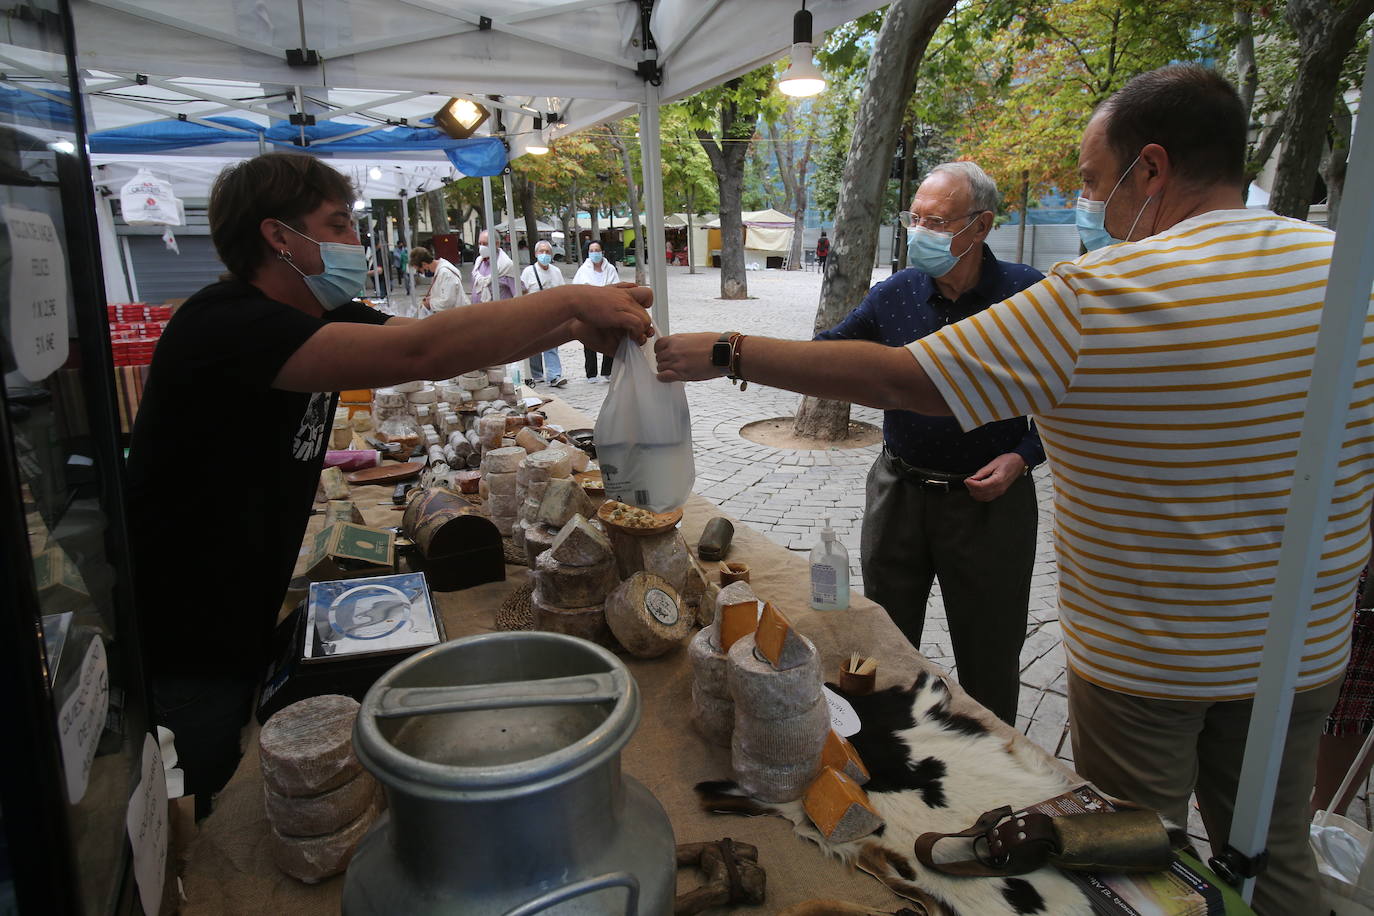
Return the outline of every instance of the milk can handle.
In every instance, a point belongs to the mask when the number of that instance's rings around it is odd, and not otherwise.
[[[618,701],[624,696],[626,688],[624,673],[619,670],[601,673],[525,681],[437,687],[390,687],[377,690],[375,715],[380,718],[393,718],[453,712],[539,706],[592,704]]]
[[[639,882],[633,874],[624,871],[609,873],[596,877],[572,883],[556,889],[507,911],[503,916],[532,916],[553,906],[573,898],[615,887],[624,887],[627,891],[625,916],[637,916],[638,912]]]

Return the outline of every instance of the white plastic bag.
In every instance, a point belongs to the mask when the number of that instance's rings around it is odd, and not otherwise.
[[[1374,916],[1374,857],[1370,851],[1374,835],[1363,827],[1346,817],[1322,810],[1316,813],[1311,824],[1309,841],[1317,863],[1323,898],[1320,911],[1338,916]],[[1367,738],[1333,797],[1333,801],[1344,798],[1355,781],[1363,778],[1362,763],[1374,749],[1374,732]]]
[[[655,512],[667,512],[682,505],[691,493],[695,478],[690,414],[683,383],[657,381],[653,355],[626,336],[615,355],[611,383],[595,427],[594,439],[608,497]],[[653,347],[651,339],[644,347]]]
[[[125,222],[131,225],[182,225],[184,209],[181,200],[176,198],[171,184],[157,177],[147,169],[140,169],[133,179],[126,183],[121,190],[121,213]]]

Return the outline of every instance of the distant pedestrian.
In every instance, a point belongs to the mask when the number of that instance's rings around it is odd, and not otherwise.
[[[816,245],[816,255],[821,271],[824,272],[825,263],[830,251],[830,240],[828,239],[824,230],[822,230]]]
[[[470,304],[464,288],[460,269],[446,259],[433,255],[427,248],[417,247],[409,252],[409,263],[419,271],[433,274],[433,280],[428,293],[422,300],[423,312],[422,317],[429,312],[445,311],[451,308]]]
[[[549,241],[539,240],[535,246],[536,263],[524,268],[520,278],[524,293],[530,294],[565,284],[565,280],[560,269],[553,265],[553,248]],[[554,347],[539,354],[529,356],[531,385],[545,381],[552,387],[565,387],[568,381],[562,375],[561,359],[558,350]]]
[[[589,244],[587,258],[575,274],[572,283],[599,286],[607,286],[621,282],[614,263],[605,259],[601,244],[594,241]],[[584,347],[585,370],[588,381],[594,383],[609,380],[613,361],[612,355],[601,354],[601,371],[599,377],[597,371],[597,351]]]
[[[494,274],[496,290],[493,290],[493,274],[488,253],[488,234],[486,230],[482,230],[479,236],[479,246],[476,260],[471,273],[472,290],[471,295],[471,302],[482,302],[497,299],[510,299],[516,296],[516,280],[515,267],[509,256],[498,245],[497,250],[497,264]]]
[[[412,290],[408,269],[409,264],[408,251],[402,240],[398,238],[394,248],[391,253],[392,266],[396,279],[398,288],[403,285],[407,295],[411,294]]]

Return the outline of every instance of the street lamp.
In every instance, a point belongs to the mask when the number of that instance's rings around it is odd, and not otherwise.
[[[778,88],[783,94],[794,97],[810,97],[819,94],[826,87],[826,81],[814,62],[812,40],[812,16],[804,7],[795,13],[790,65],[779,81]]]

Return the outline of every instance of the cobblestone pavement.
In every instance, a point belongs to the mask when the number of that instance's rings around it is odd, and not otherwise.
[[[858,449],[796,450],[769,448],[741,438],[739,428],[753,421],[794,415],[800,399],[794,394],[752,384],[743,393],[723,379],[686,386],[693,420],[698,493],[789,550],[809,552],[828,516],[851,557],[851,586],[862,592],[859,546],[866,474],[881,446]],[[1057,572],[1052,541],[1051,476],[1044,465],[1033,472],[1041,514],[1026,639],[1021,656],[1021,690],[1016,727],[1071,767],[1072,753],[1067,723],[1066,670],[1057,605]],[[694,276],[681,267],[668,268],[671,331],[733,331],[802,340],[811,335],[822,280],[817,272],[760,271],[747,274],[751,300],[720,301],[718,270],[700,268]],[[582,347],[573,343],[559,349],[568,385],[555,393],[595,419],[608,388],[586,379]],[[920,652],[957,676],[938,584],[932,593]],[[1350,815],[1362,824],[1370,818],[1367,786],[1351,807]],[[1205,835],[1195,807],[1188,828],[1205,857]],[[852,418],[881,426],[881,411],[855,406]],[[889,275],[886,269],[873,272],[874,283]],[[569,277],[576,267],[564,267]]]

